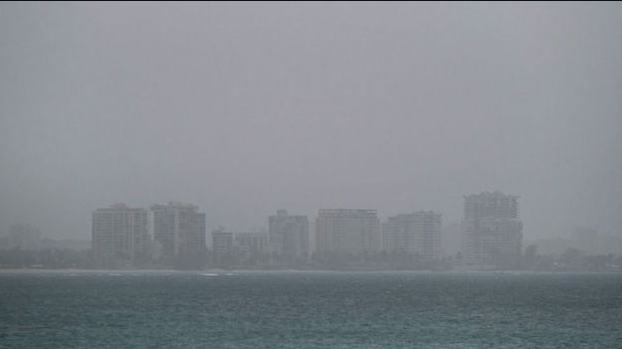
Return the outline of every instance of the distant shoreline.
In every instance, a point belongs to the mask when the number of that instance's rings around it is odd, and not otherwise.
[[[287,269],[257,270],[229,270],[217,269],[195,270],[157,269],[110,270],[108,269],[46,269],[24,268],[22,269],[0,269],[0,274],[108,274],[162,274],[199,275],[206,274],[223,275],[235,273],[253,274],[288,273],[312,274],[317,273],[401,273],[424,274],[512,274],[516,275],[523,274],[620,274],[620,271],[542,271],[520,270],[412,270],[337,270],[323,269],[309,270]]]

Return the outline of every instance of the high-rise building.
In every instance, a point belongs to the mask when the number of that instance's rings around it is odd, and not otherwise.
[[[227,231],[222,227],[212,231],[212,247],[214,262],[218,265],[222,264],[229,261],[232,257],[234,251],[233,247],[234,238],[233,233]]]
[[[309,222],[307,216],[299,215],[289,215],[286,210],[278,210],[276,215],[269,217],[269,241],[271,253],[276,256],[291,257],[300,257],[304,258],[308,257],[309,251]]]
[[[221,227],[212,232],[212,243],[213,259],[216,265],[223,267],[230,267],[239,263],[247,263],[251,261],[257,262],[257,258],[265,256],[267,261],[267,256],[269,252],[268,235],[265,230],[242,232],[233,232],[225,230],[225,228]]]
[[[175,202],[169,202],[169,204],[163,205],[154,205],[150,208],[153,213],[154,238],[161,246],[162,257],[166,260],[174,262],[183,267],[193,268],[202,266],[205,262],[206,245],[205,244],[205,213],[198,213],[198,207],[194,205]]]
[[[387,222],[383,224],[383,249],[388,252],[392,252],[399,251],[417,255],[424,260],[434,260],[441,257],[441,215],[430,211],[420,211],[407,214],[398,214],[397,216],[389,217]]]
[[[346,209],[319,209],[316,221],[316,227],[317,249],[318,253],[331,252],[357,254],[369,252],[378,252],[381,248],[381,243],[380,224],[376,210]]]
[[[262,231],[238,232],[233,233],[234,240],[234,244],[242,256],[246,257],[254,255],[265,254],[269,252],[268,235],[264,230]]]
[[[93,255],[96,265],[100,267],[130,267],[148,258],[149,252],[148,211],[143,208],[131,208],[123,204],[116,204],[106,208],[101,208],[93,212],[92,223],[92,241]]]
[[[522,223],[518,217],[518,196],[502,194],[499,190],[492,193],[486,192],[465,196],[464,211],[464,217],[462,223],[462,242],[463,264],[478,268],[511,268],[516,267],[521,253],[522,243]]]

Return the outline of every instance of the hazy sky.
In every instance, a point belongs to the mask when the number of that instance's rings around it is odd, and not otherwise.
[[[182,3],[1,3],[0,8],[0,230],[20,221],[40,227],[45,237],[90,239],[92,210],[119,202],[142,207],[171,200],[195,203],[206,213],[208,230],[221,225],[235,230],[267,225],[267,216],[280,208],[315,219],[318,208],[377,208],[381,217],[423,209],[441,212],[445,223],[461,221],[464,194],[496,189],[521,196],[519,201],[526,239],[565,234],[576,226],[591,226],[605,233],[622,234],[622,4],[588,3],[491,4],[487,3]]]

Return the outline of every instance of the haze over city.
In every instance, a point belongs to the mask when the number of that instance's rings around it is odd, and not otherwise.
[[[497,190],[520,196],[520,211],[525,239],[565,236],[578,227],[590,227],[604,234],[620,235],[622,200],[622,12],[619,4],[564,3],[462,4],[229,3],[177,4],[63,3],[57,4],[3,3],[0,12],[0,232],[17,223],[32,224],[46,237],[90,239],[92,211],[120,201],[139,208],[175,200],[194,204],[204,213],[208,233],[221,225],[236,230],[267,226],[267,217],[280,209],[314,218],[320,208],[376,208],[381,218],[417,210],[431,210],[442,214],[444,224],[461,222],[464,195]]]
[[[134,349],[147,348],[313,349],[474,348],[619,348],[622,335],[622,3],[597,2],[1,2],[0,7],[0,348],[5,349],[44,348]]]

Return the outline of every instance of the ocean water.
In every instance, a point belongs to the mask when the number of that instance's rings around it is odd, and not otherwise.
[[[344,348],[622,348],[622,274],[437,273],[392,272],[388,273],[347,273],[313,272],[291,273],[112,273],[56,273],[0,274],[0,348]]]

